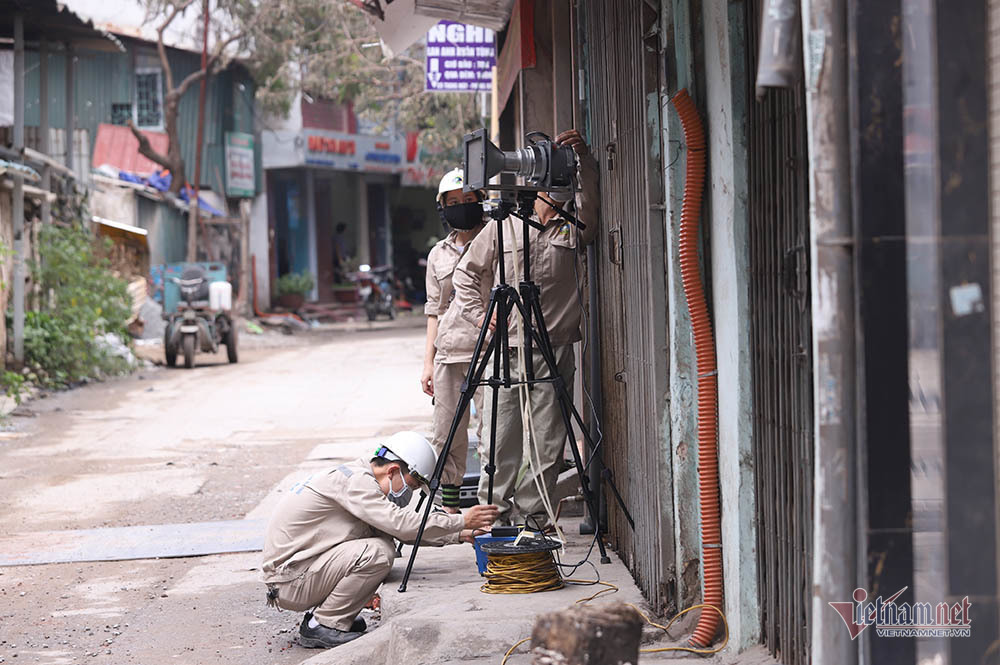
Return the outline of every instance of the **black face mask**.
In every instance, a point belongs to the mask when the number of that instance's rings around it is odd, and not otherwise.
[[[441,207],[441,214],[444,221],[453,229],[465,231],[470,230],[483,223],[483,212],[482,205],[479,201]]]

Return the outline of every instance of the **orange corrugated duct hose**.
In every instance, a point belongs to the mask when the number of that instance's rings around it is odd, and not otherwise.
[[[703,574],[703,603],[721,610],[723,587],[717,436],[717,408],[718,396],[716,359],[713,335],[700,269],[698,247],[700,212],[705,179],[706,153],[704,129],[696,107],[685,88],[671,98],[681,122],[687,147],[685,181],[681,217],[679,255],[683,287],[692,323],[698,375],[698,464]],[[712,643],[718,628],[719,614],[707,608],[702,610],[691,641],[693,646],[704,647]]]

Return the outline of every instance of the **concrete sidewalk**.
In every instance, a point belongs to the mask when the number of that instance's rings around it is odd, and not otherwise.
[[[306,661],[309,665],[364,665],[387,663],[406,663],[410,665],[437,665],[478,661],[499,663],[508,649],[523,638],[530,637],[537,615],[566,608],[606,587],[569,585],[559,590],[523,595],[490,595],[479,590],[484,580],[477,572],[472,545],[457,545],[441,548],[426,547],[420,550],[406,593],[400,594],[398,590],[410,550],[407,546],[381,590],[382,620],[380,626],[354,642],[319,654]],[[602,593],[592,604],[619,602],[633,603],[649,615],[649,609],[626,568],[611,551],[612,563],[602,566],[596,546],[589,560],[595,565],[583,564],[572,579],[594,580],[596,568],[601,580],[615,585],[619,591]],[[667,639],[660,630],[647,625],[643,634],[644,648],[681,645],[693,628],[698,612],[691,612],[671,627],[671,634],[681,640],[676,642]],[[576,521],[563,520],[570,543],[562,562],[574,563],[585,557],[593,537],[579,535]],[[774,663],[762,652],[758,650],[738,656],[725,654],[708,658],[711,663]],[[644,654],[639,661],[644,664],[671,661],[681,658],[704,658],[687,653]],[[530,664],[529,643],[520,646],[508,661],[509,665]]]

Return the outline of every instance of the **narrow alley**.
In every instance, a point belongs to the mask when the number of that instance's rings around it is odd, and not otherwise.
[[[347,459],[370,453],[371,438],[402,429],[427,427],[430,401],[418,388],[423,332],[416,317],[405,327],[338,333],[287,349],[247,351],[238,366],[206,355],[196,370],[146,370],[126,379],[92,385],[32,402],[0,437],[0,473],[5,489],[0,508],[5,517],[0,534],[9,549],[17,543],[31,546],[31,554],[44,556],[53,531],[262,519],[279,491],[310,470],[330,464],[329,456]],[[291,647],[300,615],[266,608],[259,576],[260,553],[255,552],[191,558],[0,567],[0,662],[17,663],[298,663],[316,652]]]

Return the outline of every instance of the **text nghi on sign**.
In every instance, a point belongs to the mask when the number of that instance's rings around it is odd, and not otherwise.
[[[448,92],[490,91],[492,70],[496,62],[495,33],[487,28],[442,20],[427,33],[425,72],[425,90]]]

